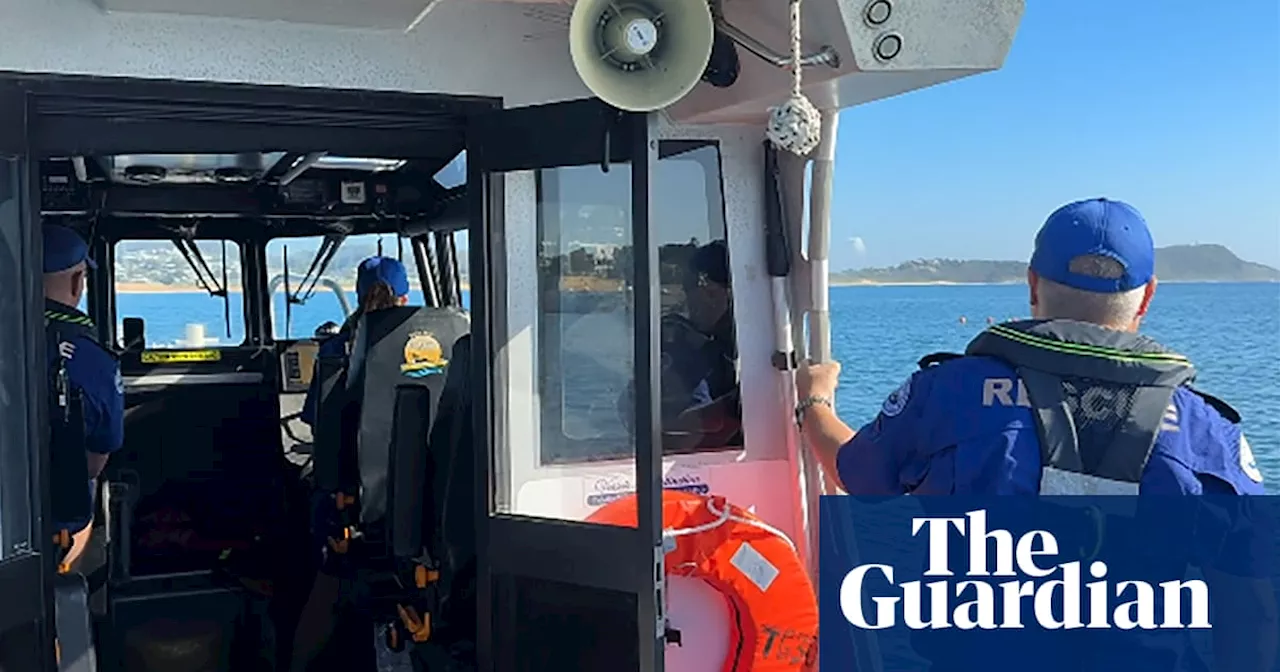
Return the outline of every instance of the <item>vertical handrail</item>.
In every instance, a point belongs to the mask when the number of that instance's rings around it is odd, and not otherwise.
[[[824,110],[822,114],[822,130],[819,144],[811,156],[812,164],[807,258],[809,273],[808,337],[807,358],[813,362],[823,362],[832,360],[829,305],[830,204],[833,188],[833,174],[837,132],[838,113],[832,110]],[[820,497],[828,492],[820,466],[809,451],[805,451],[801,462],[808,547],[815,549],[810,559],[810,569],[817,577],[818,522]]]
[[[830,306],[829,299],[829,263],[831,212],[836,144],[839,117],[838,110],[828,109],[821,112],[821,142],[811,155],[812,165],[810,192],[809,230],[807,243],[809,279],[808,296],[808,359],[814,363],[832,361]],[[819,521],[820,497],[825,494],[838,494],[809,450],[803,450],[801,464],[808,545],[816,551],[811,554],[809,568],[816,580],[818,575]],[[881,670],[883,666],[875,633],[855,628],[852,633],[859,669]],[[853,530],[830,531],[833,535],[838,531],[854,561],[858,561],[859,552]]]

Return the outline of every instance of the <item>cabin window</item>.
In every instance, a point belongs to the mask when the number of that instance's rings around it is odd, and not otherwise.
[[[447,189],[452,189],[464,185],[467,179],[467,170],[466,151],[463,150],[433,176],[434,180],[443,187]]]
[[[470,287],[469,264],[470,259],[469,242],[469,232],[465,229],[452,232],[454,247],[456,251],[456,259],[459,277],[459,288],[461,297],[461,307],[465,310],[471,310],[470,297]]]
[[[143,320],[145,347],[149,349],[176,349],[202,347],[230,347],[242,345],[246,339],[242,270],[242,249],[236,241],[208,240],[195,241],[196,254],[188,247],[183,250],[172,240],[124,240],[116,243],[113,248],[114,282],[117,321],[117,343],[124,349],[137,349],[138,343],[126,343],[125,318],[139,318]]]
[[[0,316],[0,351],[6,353],[6,362],[0,369],[0,447],[0,559],[7,558],[30,546],[31,538],[30,478],[29,447],[35,442],[28,432],[28,372],[23,355],[26,351],[24,333],[28,326],[27,318],[24,270],[36,268],[34,262],[22,263],[24,225],[20,199],[17,159],[0,157]]]
[[[365,259],[379,254],[400,259],[404,263],[410,284],[410,305],[424,305],[417,262],[409,239],[392,234],[363,234],[345,237],[318,279],[312,265],[325,239],[321,236],[272,239],[266,246],[268,285],[271,294],[272,332],[275,339],[311,338],[319,327],[330,322],[340,326],[358,306],[355,290],[358,265]],[[297,297],[286,312],[285,275],[285,248],[288,252],[288,291]]]
[[[542,465],[629,457],[634,454],[634,383],[630,189],[630,166],[621,163],[605,173],[597,165],[541,170],[538,176],[538,358]],[[742,446],[736,388],[736,352],[718,145],[703,141],[663,141],[653,170],[650,224],[659,249],[659,275],[663,329],[662,416],[664,452],[673,453],[729,449]]]

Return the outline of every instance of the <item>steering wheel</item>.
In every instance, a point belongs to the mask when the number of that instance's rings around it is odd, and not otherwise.
[[[302,444],[311,445],[311,441],[304,440],[297,436],[291,428],[290,423],[294,420],[299,420],[302,412],[298,411],[281,417],[280,422],[281,427],[288,437],[295,441],[298,444]]]

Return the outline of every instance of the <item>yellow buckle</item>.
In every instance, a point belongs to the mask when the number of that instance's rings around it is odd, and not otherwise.
[[[415,642],[421,643],[429,640],[431,633],[430,613],[421,615],[411,606],[396,605],[401,621]]]

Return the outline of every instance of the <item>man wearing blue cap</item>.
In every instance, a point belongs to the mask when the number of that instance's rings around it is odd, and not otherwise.
[[[852,495],[1263,495],[1263,478],[1239,425],[1240,417],[1228,404],[1191,387],[1196,371],[1188,359],[1137,333],[1156,290],[1154,245],[1145,220],[1133,207],[1118,201],[1094,199],[1067,204],[1050,215],[1038,234],[1027,274],[1033,319],[993,325],[974,338],[963,355],[939,353],[921,359],[918,370],[888,396],[875,420],[855,432],[837,417],[832,402],[840,370],[837,362],[802,367],[797,376],[801,430],[825,469]],[[1273,669],[1275,650],[1275,601],[1265,557],[1241,551],[1231,570],[1213,571],[1225,556],[1201,564],[1216,600],[1231,594],[1214,622],[1214,635],[1238,639],[1215,641],[1214,656],[1256,657],[1254,663],[1220,669]],[[943,647],[933,669],[965,669],[957,648],[980,640],[956,636]],[[989,647],[974,654],[986,660],[999,651]],[[989,659],[987,669],[1007,669]],[[1089,653],[1078,648],[1064,659]]]
[[[1262,476],[1239,426],[1239,414],[1225,403],[1190,387],[1196,369],[1184,357],[1137,333],[1155,292],[1154,247],[1146,222],[1134,208],[1117,200],[1093,199],[1069,204],[1052,213],[1038,234],[1027,275],[1033,320],[993,325],[971,342],[963,355],[936,354],[921,359],[920,369],[887,398],[877,419],[856,433],[837,418],[831,404],[840,368],[835,362],[801,369],[798,382],[802,428],[829,473],[837,474],[849,493],[874,495],[954,493],[991,494],[1263,494]],[[1093,454],[1108,455],[1100,466]],[[1041,437],[1055,445],[1042,448]]]
[[[385,308],[406,305],[410,289],[406,269],[400,261],[389,257],[376,256],[365,259],[358,267],[356,291],[358,307],[342,326],[337,334],[323,341],[317,353],[318,357],[345,356],[355,325],[363,314]],[[314,425],[319,384],[318,378],[313,376],[299,419],[309,425]]]
[[[87,243],[72,229],[57,225],[45,225],[43,229],[43,281],[45,300],[45,329],[50,386],[55,466],[64,454],[62,443],[82,444],[87,457],[88,499],[79,498],[77,493],[60,493],[55,489],[54,505],[57,530],[76,541],[63,563],[69,566],[77,559],[89,535],[94,481],[105,466],[109,455],[119,449],[123,442],[123,423],[124,391],[119,366],[114,356],[99,344],[93,321],[77,308],[84,293],[88,272],[96,267],[89,255]],[[84,428],[62,426],[71,417],[72,399],[77,401]]]

